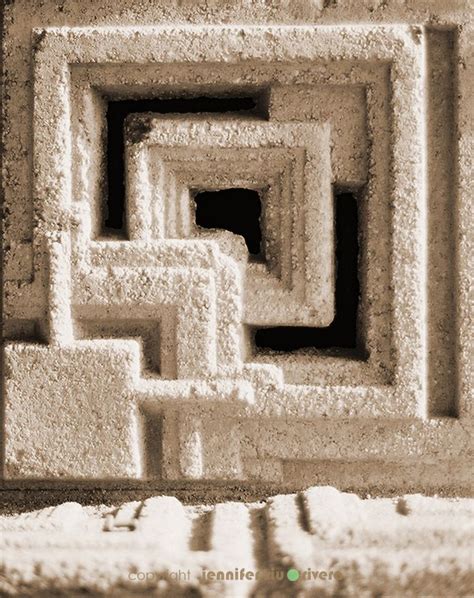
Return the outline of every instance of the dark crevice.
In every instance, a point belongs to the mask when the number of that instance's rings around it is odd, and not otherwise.
[[[261,328],[253,328],[254,342],[256,350],[272,350],[286,352],[310,348],[344,350],[344,354],[349,353],[356,355],[359,351],[357,339],[357,315],[359,299],[358,262],[359,249],[358,236],[358,210],[356,197],[354,193],[345,192],[336,194],[335,199],[336,274],[335,295],[335,307],[336,313],[333,322],[327,327],[322,328],[310,327],[288,326]]]
[[[268,510],[266,504],[265,506],[250,510],[250,515],[251,527],[253,534],[254,543],[253,548],[253,555],[258,569],[267,569],[270,564],[270,559],[268,525]]]
[[[309,516],[308,506],[306,502],[305,497],[303,493],[300,492],[296,494],[295,500],[298,510],[298,517],[299,523],[302,529],[306,532],[311,533],[310,514]]]
[[[163,423],[161,418],[157,418],[154,413],[150,413],[146,408],[142,408],[140,420],[141,428],[142,448],[144,473],[146,479],[161,479],[163,474],[161,465],[163,458],[162,437],[163,439]]]
[[[8,318],[3,324],[2,335],[2,340],[6,342],[11,341],[18,341],[30,343],[46,343],[46,339],[44,333],[40,320]]]
[[[253,260],[263,260],[261,245],[262,237],[260,224],[261,210],[260,194],[256,190],[240,188],[232,188],[215,191],[204,191],[196,193],[194,197],[196,205],[196,224],[201,227],[209,229],[224,229],[244,237],[249,252]]]
[[[213,511],[209,510],[197,515],[192,524],[190,543],[190,550],[195,551],[207,551],[211,550],[211,540],[213,520]]]
[[[108,101],[106,114],[107,128],[107,190],[106,207],[102,226],[104,234],[126,238],[125,221],[126,223],[125,206],[124,123],[127,116],[133,113],[142,113],[149,112],[163,114],[222,113],[257,113],[261,108],[259,98],[245,96],[241,97],[185,97],[169,98],[114,100]]]

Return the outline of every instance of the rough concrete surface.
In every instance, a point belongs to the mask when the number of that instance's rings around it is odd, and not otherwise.
[[[341,566],[345,580],[288,581],[252,588],[248,581],[235,588],[199,582],[210,595],[272,591],[328,595],[434,595],[456,595],[468,595],[467,498],[422,498],[420,494],[465,497],[472,493],[472,315],[473,6],[471,0],[249,0],[245,1],[7,0],[2,5],[2,434],[0,495],[4,504],[29,510],[51,496],[50,510],[4,518],[6,591],[51,591],[53,586],[71,594],[82,587],[128,595],[121,582],[131,566],[150,566],[155,571],[182,567],[294,564],[296,568]],[[106,508],[80,494],[102,490],[122,501],[148,492],[173,495],[125,505],[102,521]],[[369,501],[336,492],[336,488],[379,497]],[[247,503],[218,502],[216,495],[236,500],[238,487]],[[184,590],[170,582],[159,587],[170,595]],[[189,503],[197,491],[201,505],[183,507],[176,496]],[[267,496],[267,505],[248,503],[253,496]],[[300,496],[281,493],[316,486]],[[134,530],[115,521],[132,517]],[[151,548],[158,562],[144,555]]]
[[[298,494],[278,495],[259,503],[226,502],[208,506],[185,506],[173,496],[159,496],[110,507],[82,507],[76,502],[0,518],[2,558],[1,563],[0,589],[5,595],[62,596],[88,595],[133,596],[137,595],[237,597],[284,596],[414,596],[451,597],[472,596],[474,574],[471,568],[474,524],[473,499],[441,499],[415,495],[361,500],[356,494],[341,493],[332,487],[314,487]]]

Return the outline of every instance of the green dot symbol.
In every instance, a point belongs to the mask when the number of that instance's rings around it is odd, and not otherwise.
[[[288,580],[292,581],[296,581],[299,579],[300,575],[299,571],[293,568],[288,570],[287,575]]]

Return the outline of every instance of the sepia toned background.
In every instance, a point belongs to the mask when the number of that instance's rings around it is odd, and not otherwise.
[[[118,592],[130,571],[174,571],[184,567],[216,569],[291,567],[302,570],[343,570],[344,579],[286,579],[283,595],[299,590],[354,595],[364,590],[434,596],[433,578],[448,592],[452,571],[459,571],[457,596],[468,591],[469,517],[471,484],[472,338],[470,329],[472,132],[472,8],[468,2],[349,1],[249,2],[15,1],[3,6],[2,198],[3,206],[2,502],[7,513],[0,523],[6,531],[5,591],[42,582],[75,590],[60,562],[69,550],[71,569],[96,591]],[[277,585],[209,586],[200,580],[195,587],[236,596],[279,589]],[[47,534],[53,533],[57,558],[50,555],[51,574],[35,572]],[[188,591],[172,578],[158,588],[156,577],[130,587],[168,592]],[[110,568],[100,572],[91,565],[102,541]],[[22,563],[17,584],[12,576],[16,561]],[[145,566],[147,550],[158,558]]]

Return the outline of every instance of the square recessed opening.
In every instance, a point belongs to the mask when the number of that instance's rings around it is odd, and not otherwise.
[[[198,226],[208,229],[221,229],[229,231],[244,238],[249,254],[249,260],[254,261],[264,261],[265,257],[263,248],[261,226],[262,208],[260,196],[260,192],[254,189],[238,188],[228,188],[228,189],[194,192],[195,208],[195,219]]]
[[[199,114],[203,113],[216,114],[246,114],[261,115],[266,114],[265,93],[261,90],[255,90],[255,95],[233,95],[230,91],[228,95],[216,96],[196,96],[192,95],[162,98],[144,98],[116,99],[105,97],[106,103],[106,159],[107,163],[106,174],[106,194],[102,226],[102,236],[107,237],[111,236],[126,238],[125,221],[126,223],[125,205],[124,122],[129,114],[149,112],[160,114]]]

